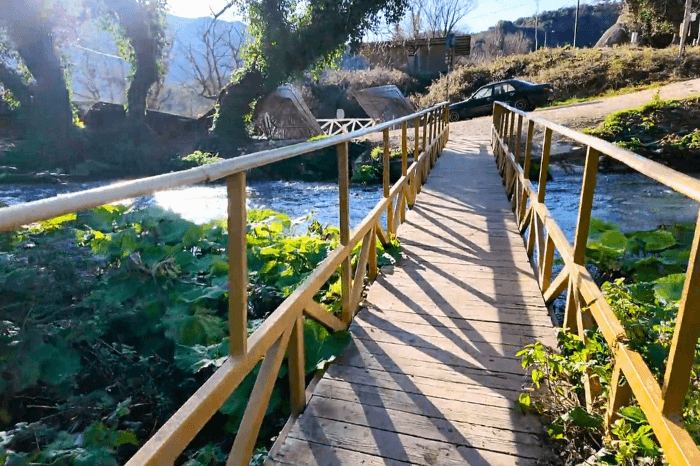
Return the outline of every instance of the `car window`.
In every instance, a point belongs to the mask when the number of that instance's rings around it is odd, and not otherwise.
[[[477,99],[489,97],[493,94],[492,93],[493,87],[489,86],[481,89],[474,95],[474,98]]]
[[[494,93],[496,96],[508,93],[515,90],[514,87],[509,84],[505,83],[494,86]]]

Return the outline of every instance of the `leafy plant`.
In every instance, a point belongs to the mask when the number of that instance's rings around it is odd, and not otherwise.
[[[611,377],[610,351],[598,331],[589,332],[586,345],[576,336],[562,331],[559,336],[560,354],[538,342],[518,353],[525,367],[530,369],[534,391],[522,394],[516,406],[520,410],[534,410],[548,416],[551,422],[548,431],[552,437],[565,442],[572,460],[583,459],[596,454],[597,464],[663,464],[664,456],[642,410],[634,405],[621,408],[618,413],[620,417],[606,433],[599,422],[608,403],[608,388]],[[694,232],[693,226],[688,224],[662,226],[655,230],[621,233],[617,225],[592,219],[590,229],[587,253],[590,264],[596,266],[606,300],[626,331],[624,343],[640,353],[658,381],[662,380],[675,326],[675,320],[683,289],[690,248]],[[700,391],[691,388],[687,393],[683,411],[684,426],[700,445]],[[601,383],[602,388],[590,411],[584,415],[583,377],[594,375]],[[700,345],[696,346],[696,363],[691,372],[691,386],[700,388]]]
[[[199,166],[206,165],[224,160],[222,158],[208,152],[203,152],[198,150],[188,155],[181,157],[181,160],[190,164],[193,166]]]
[[[380,174],[378,169],[372,165],[361,165],[353,172],[353,176],[351,181],[355,183],[366,184],[378,183],[380,180]]]
[[[121,206],[104,206],[97,209],[42,222],[6,236],[0,256],[0,391],[0,464],[108,465],[124,463],[145,439],[169,417],[228,358],[228,271],[226,222],[219,221],[199,226],[158,208],[131,209]],[[249,275],[249,333],[253,331],[339,244],[339,229],[314,223],[305,235],[294,234],[295,223],[285,215],[268,210],[249,210],[247,236]],[[351,339],[347,332],[330,333],[312,320],[304,323],[305,366],[309,375],[335,357]],[[261,446],[268,445],[288,416],[288,375],[283,364],[261,432]],[[236,431],[259,367],[246,378],[212,421],[212,429]],[[196,441],[186,453],[190,465],[217,464],[219,449],[231,446]],[[337,272],[317,295],[330,311],[339,308]],[[385,249],[378,247],[379,262],[388,261]],[[396,242],[387,250],[396,254]],[[358,249],[352,253],[355,264]]]

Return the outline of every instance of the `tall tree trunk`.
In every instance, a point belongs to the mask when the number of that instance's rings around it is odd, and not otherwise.
[[[134,49],[136,58],[135,71],[127,93],[127,121],[138,127],[142,126],[145,118],[147,103],[147,97],[152,86],[158,82],[159,76],[157,58],[154,53],[152,48],[148,42],[130,38],[132,46]]]
[[[10,26],[10,36],[20,57],[34,78],[34,82],[29,87],[28,124],[33,137],[37,143],[45,161],[66,166],[74,162],[75,158],[68,148],[74,127],[72,111],[69,94],[60,61],[55,53],[51,28],[24,28],[25,22]]]
[[[226,85],[220,94],[218,102],[218,110],[214,124],[213,130],[216,135],[224,138],[234,144],[247,142],[249,138],[244,117],[251,111],[251,105],[265,93],[264,86],[264,76],[254,65],[236,81]]]

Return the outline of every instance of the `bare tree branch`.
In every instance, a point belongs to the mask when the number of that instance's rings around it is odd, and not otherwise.
[[[188,67],[179,66],[187,74],[196,85],[188,85],[192,90],[202,97],[212,100],[216,100],[221,89],[228,83],[231,73],[242,65],[241,49],[245,39],[245,32],[241,31],[235,24],[229,24],[220,21],[206,28],[199,28],[198,33],[201,47],[195,47],[191,45],[186,49],[182,50],[188,62]]]
[[[426,24],[426,35],[435,37],[440,36],[446,36],[452,32],[457,24],[476,8],[477,4],[477,0],[429,0],[421,6],[421,12]]]

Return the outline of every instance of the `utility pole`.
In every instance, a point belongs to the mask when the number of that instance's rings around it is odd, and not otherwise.
[[[684,53],[685,43],[688,33],[691,18],[692,0],[686,0],[685,9],[684,20],[681,27],[680,40],[679,50],[678,57],[682,57]]]
[[[539,12],[539,8],[540,0],[535,0],[536,9],[535,16],[535,51],[537,51],[538,47],[538,26]]]
[[[580,0],[577,0],[577,5],[575,15],[575,23],[573,41],[573,48],[576,48],[577,34],[579,18]]]

